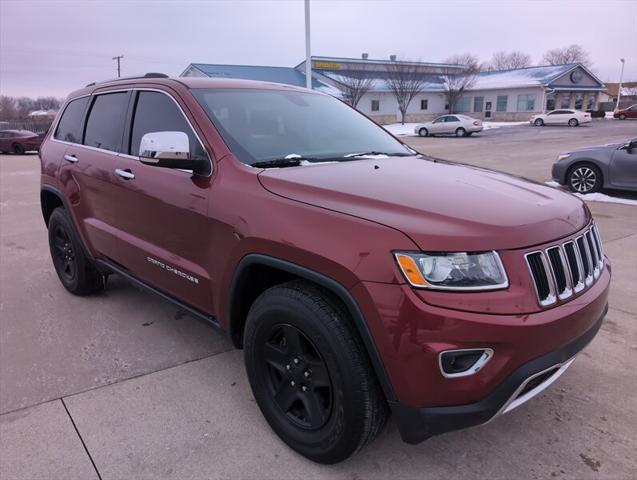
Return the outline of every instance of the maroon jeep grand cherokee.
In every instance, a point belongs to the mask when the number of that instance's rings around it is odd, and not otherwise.
[[[158,73],[94,85],[71,94],[41,149],[42,169],[41,202],[55,268],[66,290],[84,296],[104,289],[109,274],[120,274],[227,332],[234,345],[244,349],[247,373],[256,401],[273,430],[292,448],[314,461],[333,464],[348,457],[377,436],[391,411],[405,442],[416,443],[436,434],[485,423],[525,402],[556,380],[597,333],[606,311],[610,272],[597,229],[585,204],[574,196],[546,186],[488,170],[437,160],[418,154],[352,108],[330,96],[283,85],[233,80],[169,79]]]

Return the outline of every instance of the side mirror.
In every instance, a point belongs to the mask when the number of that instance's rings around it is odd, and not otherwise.
[[[626,150],[630,155],[633,151],[634,147],[632,143],[629,143],[622,145],[621,149]]]
[[[141,163],[152,166],[190,170],[196,172],[206,167],[206,162],[200,159],[191,159],[190,154],[190,148],[188,135],[186,133],[177,131],[162,131],[158,132],[151,132],[144,134],[140,142],[139,155]]]

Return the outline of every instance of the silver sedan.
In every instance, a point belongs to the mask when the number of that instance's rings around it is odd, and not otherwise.
[[[465,115],[454,114],[440,116],[432,121],[417,125],[414,132],[420,136],[433,136],[439,134],[452,134],[460,137],[469,136],[474,133],[481,132],[483,129],[482,121]]]

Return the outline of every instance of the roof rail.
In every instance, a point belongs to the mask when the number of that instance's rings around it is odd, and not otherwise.
[[[102,81],[98,82],[92,82],[86,85],[86,87],[94,86],[99,84],[106,83],[123,80],[139,79],[148,78],[169,78],[169,76],[163,73],[150,72],[141,76],[137,75],[136,76],[120,77],[112,79]]]

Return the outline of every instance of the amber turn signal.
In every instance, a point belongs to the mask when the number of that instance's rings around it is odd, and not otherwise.
[[[407,255],[399,253],[395,253],[395,257],[398,263],[403,274],[412,286],[419,287],[427,287],[428,285],[424,277],[417,266],[414,259]]]

